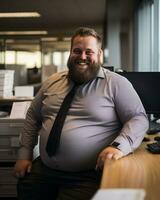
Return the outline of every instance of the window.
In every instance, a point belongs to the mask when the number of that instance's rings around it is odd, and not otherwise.
[[[139,4],[138,11],[136,17],[136,22],[135,26],[136,30],[135,35],[135,53],[134,51],[135,57],[135,71],[157,71],[156,59],[156,55],[157,51],[155,42],[157,38],[156,34],[156,23],[155,25],[156,17],[156,7],[154,1],[150,0],[144,0]]]
[[[36,65],[38,67],[42,66],[40,64],[41,57],[40,52],[26,52],[18,51],[17,54],[17,63],[15,64],[23,64],[27,67],[25,68],[32,68]]]
[[[5,63],[8,64],[16,64],[16,52],[14,51],[6,51],[5,56]]]
[[[7,39],[5,45],[5,59],[4,63],[7,65],[22,65],[26,67],[27,68],[31,68],[35,67],[35,64],[39,69],[41,66],[41,58],[40,45],[38,40],[20,40]]]
[[[57,66],[57,70],[60,71],[68,70],[67,69],[67,62],[69,55],[69,51],[56,51],[58,52],[53,52],[53,63]]]
[[[55,64],[57,66],[61,66],[62,61],[61,52],[54,52],[53,55],[53,64]]]

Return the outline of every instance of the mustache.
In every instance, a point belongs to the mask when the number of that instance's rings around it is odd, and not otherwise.
[[[82,59],[75,59],[75,64],[82,64],[80,63],[89,64],[91,63],[90,59],[84,59],[86,60]]]
[[[67,65],[69,69],[71,69],[75,67],[75,65],[76,65],[83,64],[81,63],[88,65],[89,67],[92,63],[90,59],[86,59],[76,58],[74,59],[69,57],[68,62],[67,60]]]

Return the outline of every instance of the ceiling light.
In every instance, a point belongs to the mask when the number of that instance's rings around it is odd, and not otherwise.
[[[49,33],[46,31],[0,31],[0,35],[45,35]]]
[[[0,13],[0,18],[13,18],[16,17],[14,18],[21,17],[40,17],[40,14],[37,12],[10,12],[6,13]]]
[[[49,37],[45,38],[41,38],[41,41],[50,42],[58,41],[58,37]]]

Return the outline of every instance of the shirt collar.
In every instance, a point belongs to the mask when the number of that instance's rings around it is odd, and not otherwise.
[[[97,75],[97,77],[101,78],[105,78],[104,73],[103,67],[101,66]]]

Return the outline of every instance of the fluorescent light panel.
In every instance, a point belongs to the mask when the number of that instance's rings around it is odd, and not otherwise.
[[[0,35],[45,35],[49,33],[46,31],[0,31]]]
[[[6,13],[0,13],[0,18],[14,18],[29,17],[40,17],[41,15],[37,12],[10,12]]]
[[[50,42],[58,41],[58,37],[49,37],[45,38],[41,38],[41,41]]]

